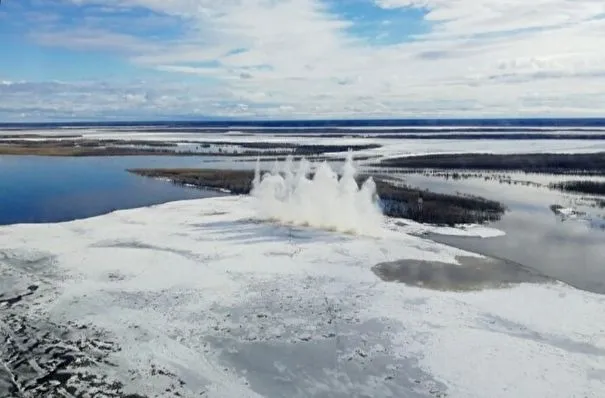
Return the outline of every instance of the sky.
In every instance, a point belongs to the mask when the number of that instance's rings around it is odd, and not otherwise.
[[[317,119],[332,118],[501,117],[592,117],[605,115],[605,0],[2,0],[0,7],[0,121],[77,120],[145,120],[179,118]]]

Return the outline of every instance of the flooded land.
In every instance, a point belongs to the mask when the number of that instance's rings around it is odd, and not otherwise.
[[[572,175],[563,177],[554,175],[515,173],[509,174],[506,179],[501,173],[497,178],[491,178],[489,173],[482,173],[471,177],[453,179],[440,176],[417,174],[402,174],[391,177],[401,179],[402,183],[422,189],[429,189],[434,192],[454,194],[462,192],[491,199],[496,199],[508,209],[498,221],[487,222],[489,226],[505,232],[503,236],[487,238],[466,237],[429,233],[423,236],[432,240],[484,255],[517,263],[555,279],[561,280],[578,288],[605,294],[605,269],[602,265],[605,255],[605,209],[599,205],[605,197],[565,192],[549,187],[554,181],[567,180],[574,181],[583,176]],[[591,177],[599,181],[604,177]]]
[[[552,188],[557,189],[564,191],[576,193],[581,193],[595,195],[600,195],[605,196],[605,182],[601,181],[577,180],[567,181],[556,183],[552,183],[551,186]]]

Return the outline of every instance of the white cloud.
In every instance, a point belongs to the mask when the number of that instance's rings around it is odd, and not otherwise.
[[[24,118],[28,120],[61,118],[72,119],[92,119],[99,118],[134,119],[141,118],[152,119],[156,118],[218,115],[231,117],[241,115],[241,108],[226,106],[222,103],[227,93],[216,88],[182,83],[170,83],[154,81],[137,81],[126,83],[112,83],[100,82],[13,82],[9,84],[0,84],[0,119]]]
[[[130,35],[113,32],[109,32],[97,29],[83,28],[78,28],[67,31],[35,32],[31,35],[37,43],[48,46],[69,48],[75,50],[84,50],[88,51],[105,50],[128,53],[137,52],[147,52],[152,51],[157,47],[146,41]]]
[[[414,7],[426,9],[428,13],[425,19],[438,23],[434,34],[458,36],[472,34],[481,34],[519,30],[559,27],[566,24],[574,24],[588,21],[596,17],[602,17],[605,12],[605,4],[599,0],[374,0],[379,6],[392,9],[397,8]]]
[[[187,33],[178,41],[142,39],[119,32],[77,31],[47,33],[37,38],[43,42],[60,43],[65,46],[111,49],[127,53],[133,64],[179,75],[188,82],[197,77],[212,79],[212,91],[220,94],[220,98],[206,99],[208,88],[201,83],[187,88],[188,93],[194,87],[201,92],[186,99],[171,84],[157,85],[153,90],[166,99],[161,103],[136,102],[142,111],[163,106],[166,114],[177,107],[219,114],[222,105],[226,112],[243,112],[248,115],[279,117],[461,115],[465,116],[534,114],[591,115],[601,113],[604,106],[605,66],[605,0],[374,0],[376,5],[389,9],[412,7],[425,9],[431,32],[390,46],[373,46],[346,33],[352,22],[334,16],[321,0],[105,0],[71,0],[77,4],[94,3],[117,9],[140,7],[181,19]]]

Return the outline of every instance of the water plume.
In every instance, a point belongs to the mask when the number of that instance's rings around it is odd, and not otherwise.
[[[257,200],[259,218],[288,224],[313,227],[363,235],[378,235],[382,230],[383,217],[377,202],[376,186],[371,176],[359,188],[356,178],[356,171],[351,153],[349,153],[342,168],[340,178],[327,162],[313,163],[303,158],[295,165],[290,155],[283,164],[275,163],[271,171],[261,175],[260,162],[257,162],[253,184],[252,194]]]

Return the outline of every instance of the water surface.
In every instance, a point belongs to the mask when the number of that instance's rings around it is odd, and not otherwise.
[[[551,190],[546,187],[527,186],[487,181],[483,178],[472,178],[464,180],[446,180],[442,178],[417,175],[402,176],[410,185],[445,193],[453,193],[458,192],[477,195],[504,203],[509,209],[502,219],[489,225],[506,232],[505,236],[486,239],[437,235],[429,235],[430,239],[481,254],[514,262],[538,271],[543,274],[565,282],[582,289],[605,294],[605,210],[592,207],[579,195],[569,194]],[[563,218],[554,214],[550,207],[554,204],[574,208],[587,214],[571,218]],[[556,180],[552,175],[548,180]],[[530,175],[527,179],[535,179]]]
[[[403,283],[435,290],[452,291],[469,291],[493,288],[504,288],[515,284],[526,283],[540,283],[549,282],[548,278],[538,274],[534,271],[517,264],[504,260],[465,256],[458,256],[457,260],[459,264],[411,259],[407,259],[377,264],[371,270],[384,281]]]
[[[184,187],[152,179],[137,176],[127,172],[127,168],[166,167],[232,167],[232,162],[227,158],[151,156],[117,157],[50,157],[28,156],[0,156],[0,224],[58,222],[84,218],[104,214],[117,209],[126,209],[153,205],[171,201],[209,197],[219,195],[215,192]]]

